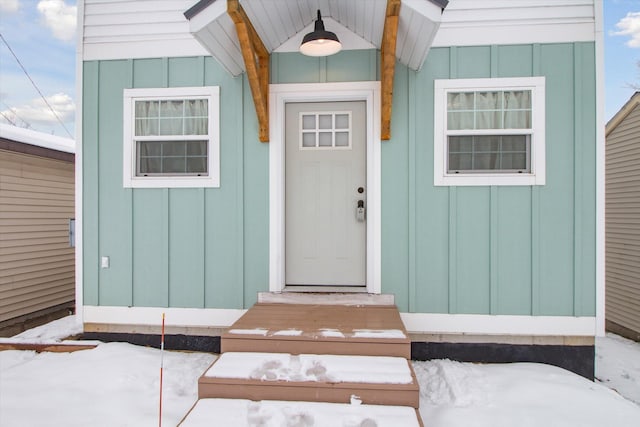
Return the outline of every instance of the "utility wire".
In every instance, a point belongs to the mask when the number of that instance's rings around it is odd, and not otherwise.
[[[33,80],[27,71],[14,52],[6,40],[0,32],[0,37],[11,53],[27,77],[41,97],[47,106],[51,111],[61,125],[69,136],[69,137],[73,139],[73,137],[56,112],[49,103]]]
[[[14,126],[16,126],[16,123],[13,121],[6,115],[1,111],[0,110],[0,115],[11,124]]]
[[[15,112],[15,108],[11,107],[4,102],[1,103],[9,110],[7,111],[9,111],[27,127],[25,128],[30,128],[32,127],[31,123],[28,122],[18,115],[16,111]],[[8,120],[7,116],[1,113],[0,114],[1,114]],[[18,126],[12,121],[11,123],[15,126]]]

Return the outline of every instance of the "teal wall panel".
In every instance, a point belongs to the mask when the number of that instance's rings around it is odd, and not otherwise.
[[[497,73],[496,77],[527,77],[532,75],[533,69],[533,45],[510,45],[508,46],[499,46],[494,50],[493,54],[497,54],[497,58],[494,59],[497,61]]]
[[[131,189],[123,189],[122,180],[122,168],[123,148],[122,141],[123,129],[122,122],[123,106],[122,89],[131,85],[131,60],[101,62],[100,71],[98,102],[99,117],[98,140],[98,167],[100,172],[98,179],[99,206],[98,208],[99,256],[108,256],[110,260],[110,268],[99,269],[99,300],[101,305],[122,306],[129,306],[133,303],[132,298],[132,193]],[[100,261],[95,259],[96,264]]]
[[[581,52],[580,59],[575,68],[580,70],[581,78],[576,86],[575,93],[581,95],[576,100],[577,113],[576,118],[576,132],[577,162],[582,166],[574,179],[581,185],[581,198],[577,199],[579,203],[576,208],[581,220],[580,226],[575,232],[581,236],[580,241],[576,240],[575,250],[581,262],[578,266],[580,271],[578,284],[575,295],[575,315],[582,316],[589,316],[594,314],[596,310],[596,262],[596,237],[593,231],[596,227],[596,193],[590,190],[596,187],[596,153],[593,144],[597,137],[595,127],[588,124],[597,123],[596,112],[597,99],[593,88],[596,84],[595,70],[589,65],[595,63],[596,59],[593,43],[578,43],[574,46]]]
[[[433,78],[449,78],[449,51],[444,48],[430,51],[428,62],[426,61],[421,72],[416,74],[415,97],[416,108],[415,131],[416,136],[415,149],[415,176],[409,178],[415,180],[416,213],[415,230],[416,240],[415,251],[416,287],[414,311],[433,313],[448,313],[449,306],[449,193],[447,188],[433,186],[433,123],[434,119],[433,90]]]
[[[494,191],[496,199],[495,204],[496,212],[491,213],[497,218],[494,223],[496,227],[494,235],[496,250],[492,252],[492,265],[495,269],[496,274],[492,276],[492,306],[492,314],[531,314],[531,291],[532,283],[531,276],[532,272],[531,259],[531,209],[532,209],[530,188],[502,187]]]
[[[379,80],[378,74],[379,62],[378,56],[376,50],[357,50],[353,51],[344,51],[332,56],[326,58],[326,82],[363,81]]]
[[[281,53],[271,56],[271,83],[305,83],[326,82],[326,58],[309,57],[295,53]]]
[[[244,232],[242,223],[244,214],[243,169],[243,118],[242,78],[234,78],[220,69],[218,64],[211,58],[205,58],[205,85],[220,85],[220,108],[221,132],[220,158],[227,161],[221,161],[221,188],[205,190],[205,307],[230,308],[243,307],[244,258],[243,253]]]
[[[169,307],[192,307],[199,308],[204,307],[204,271],[205,249],[204,239],[205,233],[204,189],[169,189]]]
[[[167,307],[169,302],[169,232],[168,213],[169,189],[134,189],[133,194],[133,214],[132,218],[133,242],[133,304],[137,306],[152,306]]]
[[[490,192],[488,187],[459,187],[456,192],[456,211],[451,213],[456,224],[456,234],[450,237],[456,240],[455,244],[456,285],[455,294],[451,295],[455,298],[455,312],[462,313],[481,314],[490,313]]]
[[[203,86],[205,81],[204,74],[205,69],[204,64],[205,57],[188,57],[184,58],[170,58],[168,61],[168,87],[194,86]]]
[[[382,245],[382,292],[394,294],[396,304],[401,311],[408,311],[408,214],[409,195],[408,190],[408,140],[407,129],[408,107],[406,102],[408,91],[408,71],[406,67],[397,66],[394,81],[394,100],[392,108],[392,139],[382,143],[381,151],[382,159],[382,210],[381,214],[383,227],[381,235]]]
[[[540,315],[572,315],[574,311],[573,293],[574,289],[573,271],[574,211],[573,201],[574,197],[574,161],[573,157],[574,145],[574,94],[573,81],[574,69],[572,44],[545,45],[541,47],[541,71],[546,77],[547,102],[546,109],[546,186],[540,189],[540,276],[538,310]]]
[[[165,58],[162,59],[154,58],[152,59],[140,59],[133,61],[133,87],[138,88],[158,88],[167,87],[168,83],[168,60]]]
[[[455,76],[452,75],[452,78],[477,78],[490,77],[491,73],[491,47],[481,46],[479,47],[461,47],[455,48],[455,57],[454,59],[457,67]]]
[[[412,312],[535,315],[595,315],[595,56],[593,43],[433,48],[419,73],[396,63],[391,140],[382,142],[382,291],[394,294],[399,309]],[[84,284],[86,304],[229,308],[243,308],[254,304],[258,292],[268,290],[269,264],[269,145],[258,141],[256,115],[246,75],[234,79],[211,58],[194,57],[84,63],[83,121],[84,203]],[[482,187],[437,187],[433,185],[433,79],[460,78],[518,77],[537,75],[546,76],[546,186]],[[204,86],[221,86],[220,132],[221,186],[214,189],[122,189],[122,89],[128,87]],[[271,83],[307,83],[379,79],[379,51],[342,52],[330,58],[310,58],[294,53],[272,54]],[[111,269],[99,269],[99,256],[111,256]]]
[[[233,78],[211,58],[193,57],[90,62],[84,65],[84,192],[84,268],[85,304],[190,307],[244,308],[245,268],[249,273],[251,293],[246,303],[251,304],[257,291],[268,289],[268,195],[268,145],[258,142],[252,100],[245,105],[245,83],[242,78]],[[220,123],[221,186],[213,189],[125,189],[122,185],[122,90],[131,87],[155,87],[200,86],[204,84],[220,86]],[[246,254],[244,241],[247,224],[255,228]],[[111,256],[111,266],[107,269],[99,269],[100,256]],[[244,191],[247,180],[252,186],[247,195]],[[254,117],[253,121],[242,119],[245,114]],[[251,154],[245,154],[245,146],[250,147]]]
[[[244,293],[244,306],[249,307],[256,302],[258,292],[269,290],[269,282],[269,168],[268,164],[269,150],[269,144],[259,142],[257,120],[248,82],[245,76],[243,80],[244,90],[244,127],[245,131],[243,151],[244,157],[244,186],[245,200],[244,207],[245,213],[243,225],[244,229],[244,254],[245,258],[244,273],[245,280]]]

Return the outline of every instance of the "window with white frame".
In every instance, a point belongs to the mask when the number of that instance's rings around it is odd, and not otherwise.
[[[123,179],[124,187],[151,187],[155,188],[168,187],[218,187],[220,163],[219,154],[219,87],[188,87],[184,88],[124,89],[124,156]]]
[[[434,185],[544,185],[545,179],[545,77],[523,78],[457,79],[435,81],[434,162]]]

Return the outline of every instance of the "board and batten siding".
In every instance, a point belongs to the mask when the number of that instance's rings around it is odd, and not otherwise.
[[[419,73],[396,63],[391,141],[382,142],[382,292],[393,294],[401,312],[526,315],[595,316],[595,172],[596,142],[595,47],[593,42],[433,48]],[[257,291],[268,291],[269,239],[268,144],[258,143],[256,117],[246,77],[232,78],[210,57],[93,61],[84,62],[83,162],[84,178],[84,305],[231,308],[246,308],[254,304]],[[547,185],[541,186],[487,187],[435,187],[433,181],[434,79],[507,77],[546,76]],[[130,87],[194,86],[221,85],[221,186],[216,189],[131,189],[122,187],[122,89]],[[379,53],[375,50],[342,52],[327,58],[310,58],[292,52],[271,55],[271,83],[310,83],[379,80]],[[111,256],[111,268],[99,268],[100,256]]]
[[[268,144],[260,143],[257,136],[257,121],[246,76],[233,78],[211,57],[185,57],[152,59],[92,61],[83,63],[83,226],[84,234],[83,257],[84,305],[158,307],[216,308],[238,308],[250,306],[267,283],[268,270]],[[123,189],[123,92],[124,88],[175,87],[181,86],[220,86],[220,188]],[[100,257],[109,257],[110,268],[100,268]]]
[[[606,142],[606,320],[612,322],[635,333],[636,337],[640,336],[640,104],[636,101],[633,109],[614,129],[607,133]],[[640,97],[636,93],[635,98]]]
[[[33,156],[0,149],[0,322],[27,315],[64,304],[72,304],[75,297],[75,253],[69,242],[69,220],[74,218],[74,166],[73,162]]]

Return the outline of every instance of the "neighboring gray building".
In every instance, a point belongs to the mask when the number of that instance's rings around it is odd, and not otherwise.
[[[636,92],[614,117],[606,124],[606,329],[640,342],[640,92]]]

